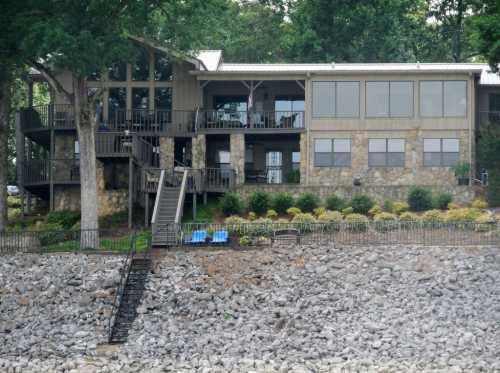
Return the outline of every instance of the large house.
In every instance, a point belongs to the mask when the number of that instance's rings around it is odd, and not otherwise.
[[[381,200],[387,197],[403,198],[412,185],[423,185],[453,193],[458,200],[469,200],[473,195],[472,185],[458,185],[453,166],[460,162],[472,164],[471,181],[479,174],[475,167],[475,138],[478,127],[482,122],[500,121],[500,78],[482,64],[403,63],[345,64],[237,64],[224,62],[222,52],[218,50],[199,51],[194,58],[173,55],[160,47],[142,44],[142,53],[138,63],[115,66],[104,76],[90,76],[89,89],[102,86],[106,88],[98,110],[100,123],[96,139],[100,214],[107,214],[141,205],[146,208],[146,222],[150,217],[158,186],[159,170],[187,170],[190,176],[185,192],[195,197],[234,190],[244,195],[257,188],[273,191],[286,191],[296,194],[309,190],[324,196],[334,192],[346,198],[359,191]],[[72,108],[60,94],[53,93],[51,104],[41,107],[30,107],[20,110],[17,136],[19,183],[26,196],[34,196],[46,201],[51,209],[79,209],[79,149]],[[71,90],[70,73],[60,72],[67,89]],[[35,73],[30,84],[39,78]]]

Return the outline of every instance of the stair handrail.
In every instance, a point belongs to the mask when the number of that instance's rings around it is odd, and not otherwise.
[[[159,210],[159,206],[161,199],[161,195],[164,187],[165,177],[165,171],[166,170],[162,169],[160,175],[155,201],[151,223],[152,227],[152,230],[153,236],[156,232],[156,224],[158,216]]]
[[[136,248],[136,232],[134,231],[131,236],[131,240],[129,248],[126,256],[123,260],[120,270],[121,272],[120,281],[115,293],[112,309],[109,319],[108,324],[108,341],[111,342],[113,330],[113,328],[118,310],[123,296],[123,294],[130,272],[132,260],[135,254]]]
[[[186,189],[187,180],[188,174],[188,170],[184,170],[183,175],[182,181],[181,183],[179,196],[176,213],[175,218],[175,223],[176,225],[180,223],[182,218],[183,207]]]

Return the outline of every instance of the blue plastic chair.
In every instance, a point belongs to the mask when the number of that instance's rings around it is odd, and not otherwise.
[[[214,244],[223,244],[228,242],[228,232],[224,230],[219,230],[221,231],[215,231],[212,238],[211,243]]]
[[[203,230],[198,230],[192,233],[191,242],[193,244],[196,244],[205,243],[207,238],[207,231]]]

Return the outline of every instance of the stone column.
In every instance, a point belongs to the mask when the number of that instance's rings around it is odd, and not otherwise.
[[[244,171],[245,163],[245,138],[244,134],[230,134],[230,156],[231,168],[235,170],[236,174],[236,185],[244,184],[245,178],[245,169]]]
[[[308,149],[307,145],[308,137],[307,133],[304,132],[300,134],[300,140],[299,144],[300,148],[300,168],[299,166],[300,174],[300,184],[302,185],[306,185],[307,183],[307,179],[306,174],[307,176],[308,160]]]
[[[202,134],[198,134],[192,138],[192,168],[197,169],[204,169],[206,166],[206,136]]]
[[[159,141],[160,151],[160,168],[164,169],[173,170],[174,166],[175,152],[175,140],[173,137],[169,137],[161,136]]]

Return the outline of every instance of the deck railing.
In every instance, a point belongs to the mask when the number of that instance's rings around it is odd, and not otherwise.
[[[264,130],[299,130],[304,128],[304,111],[236,111],[214,110],[203,110],[199,112],[198,123],[198,128],[205,130],[238,129],[244,129],[257,131]]]
[[[22,165],[22,171],[23,183],[26,185],[32,184],[47,183],[49,182],[49,175],[50,161],[46,159],[34,159],[24,161]]]
[[[80,181],[79,162],[77,159],[38,159],[34,160],[28,160],[24,161],[22,166],[23,174],[23,181],[24,185],[47,184],[51,182],[58,183],[77,183]]]
[[[236,175],[235,170],[231,169],[211,168],[207,168],[203,170],[203,176],[204,190],[209,191],[217,192],[218,191],[225,191],[230,189],[234,187],[236,179]]]
[[[36,106],[33,107],[21,109],[20,113],[21,117],[21,129],[24,131],[31,131],[47,129],[70,129],[75,128],[73,106],[66,104],[52,104],[48,105]]]
[[[132,154],[134,145],[134,136],[125,134],[118,132],[102,132],[97,134],[96,135],[96,154],[102,156],[111,156],[128,155]]]

